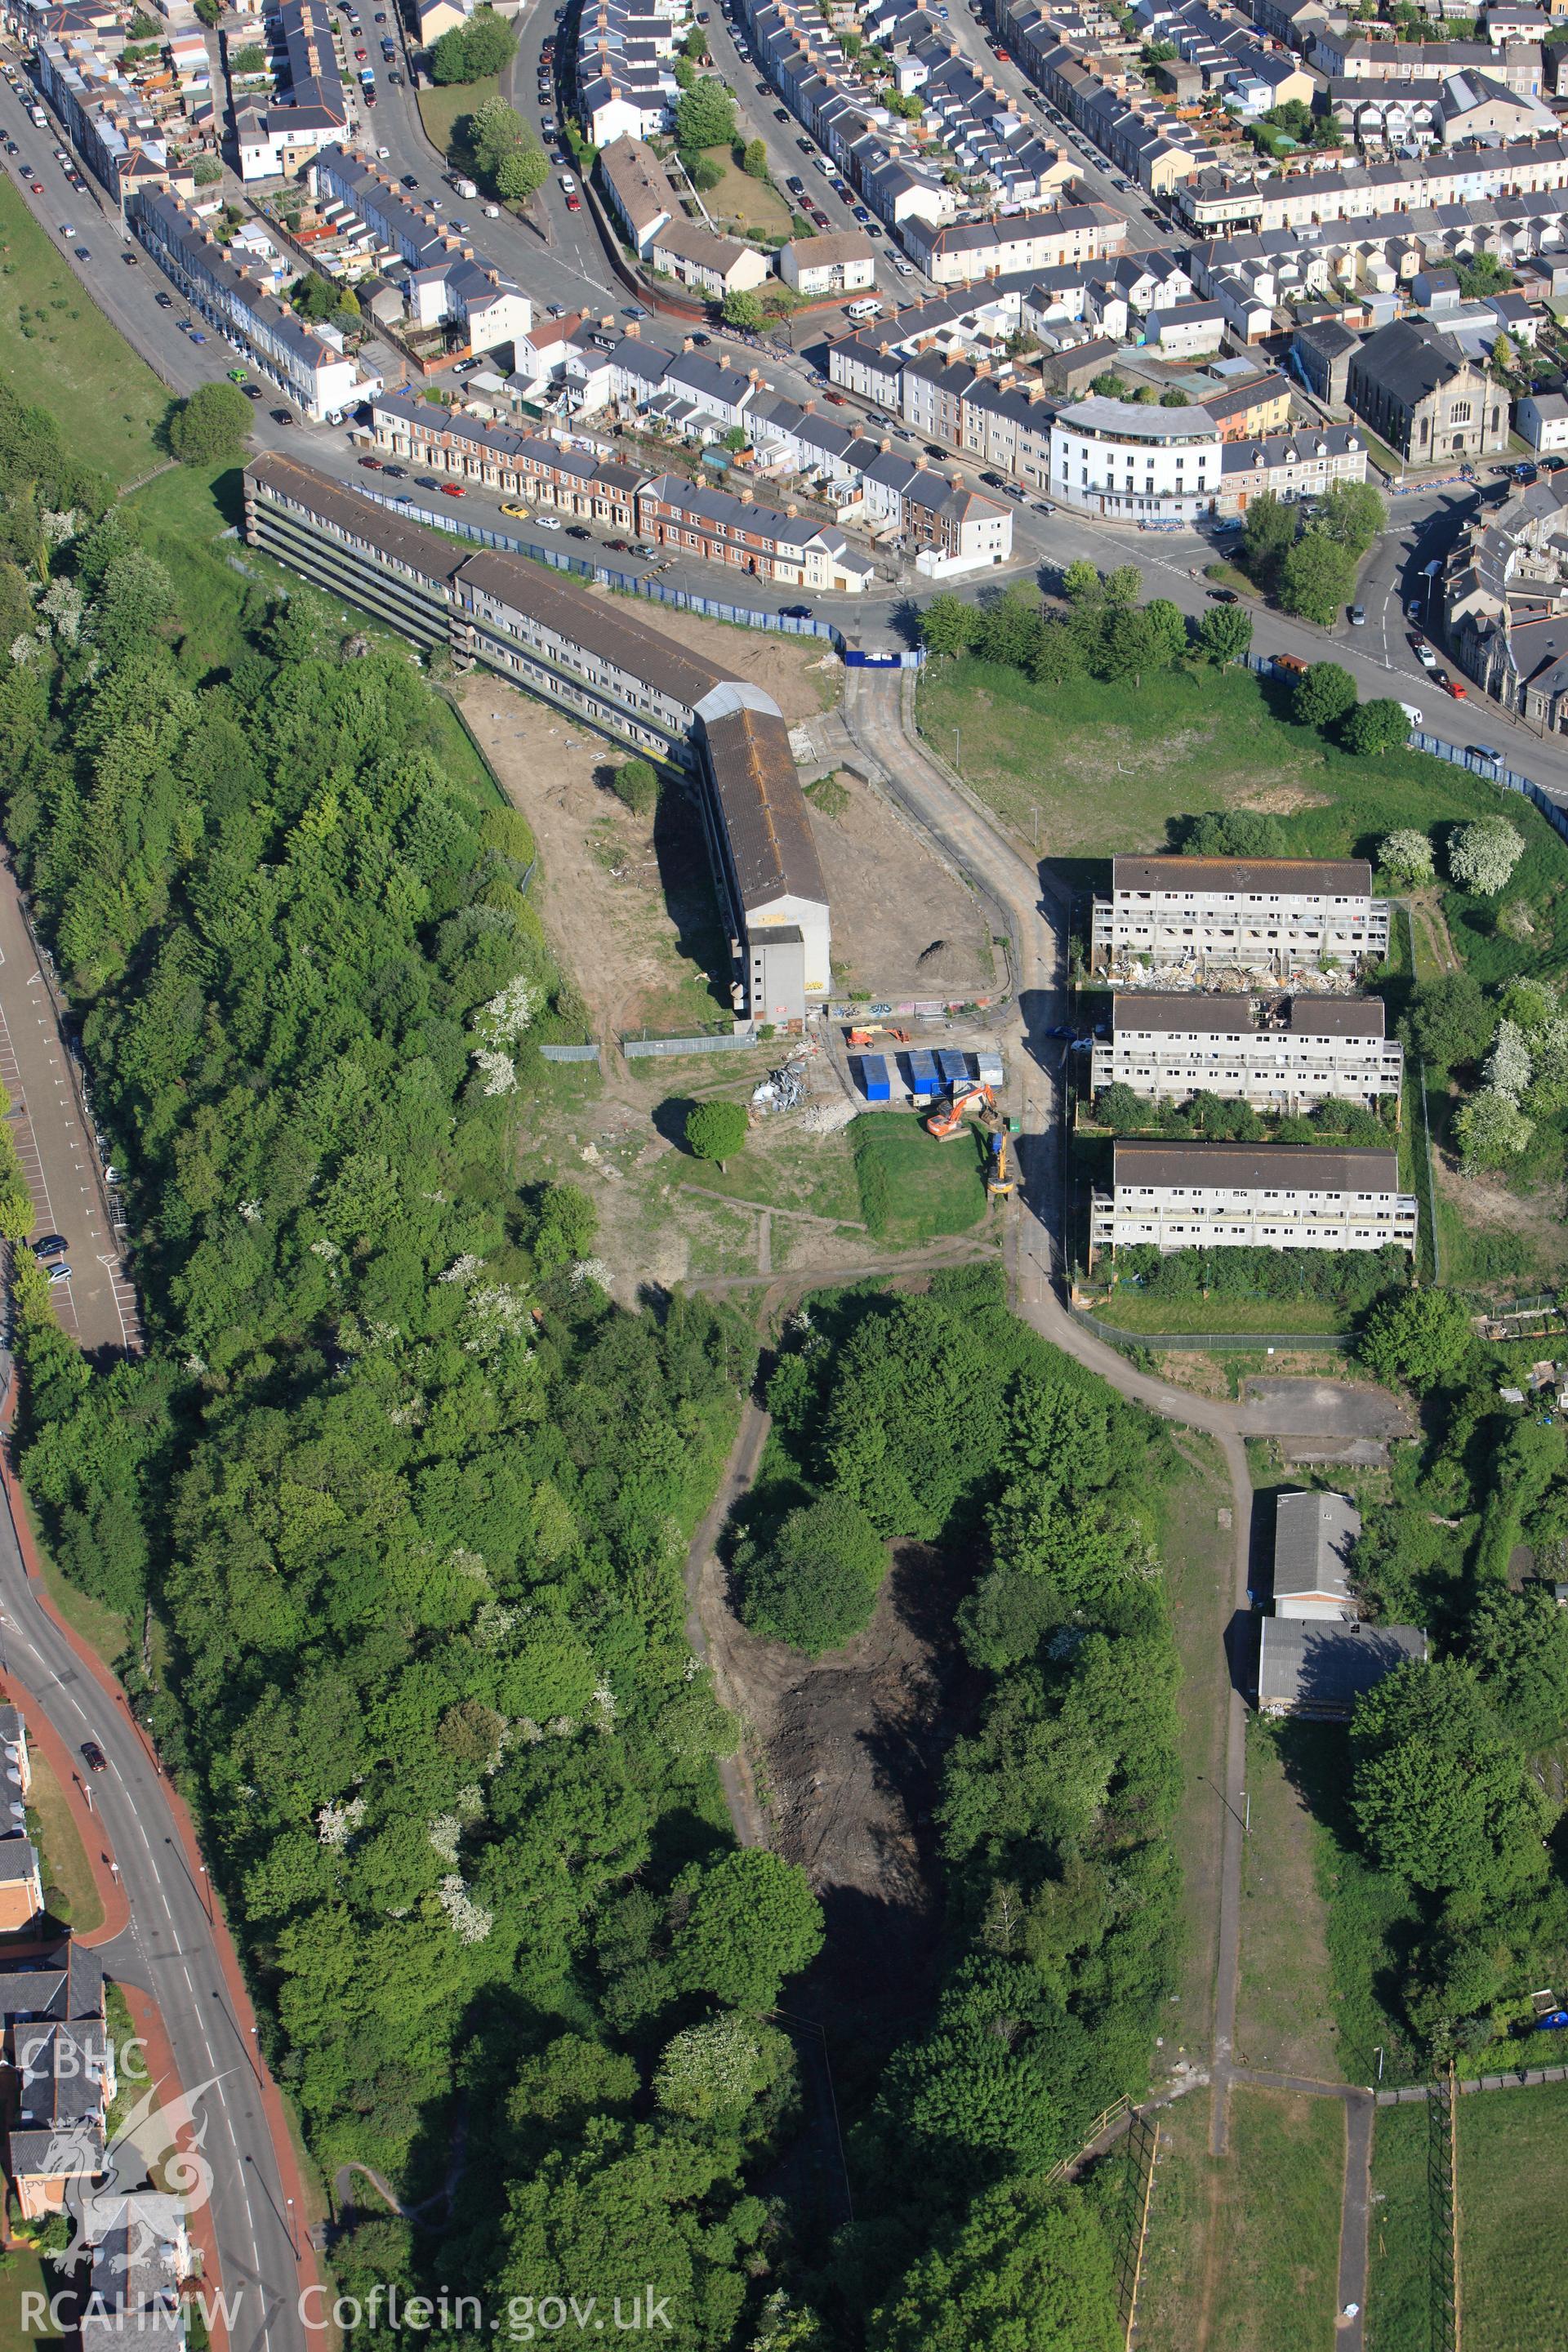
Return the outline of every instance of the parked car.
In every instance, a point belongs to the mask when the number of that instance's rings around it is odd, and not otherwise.
[[[65,1238],[57,1232],[38,1238],[29,1244],[35,1255],[40,1258],[62,1255],[68,1247]]]
[[[907,261],[900,259],[894,264],[897,273],[902,277],[910,277],[913,273],[913,265]]]
[[[357,462],[365,470],[383,470],[383,462],[379,457],[373,456],[362,456]]]
[[[69,1282],[72,1278],[72,1270],[68,1265],[62,1263],[57,1263],[48,1269],[48,1278],[51,1286],[60,1286]]]
[[[1056,512],[1056,508],[1051,502],[1044,500],[1032,501],[1032,510],[1045,517],[1052,517]]]
[[[543,530],[558,531],[562,530],[562,524],[556,516],[542,514],[536,518],[538,527]]]
[[[1225,604],[1233,604],[1240,601],[1237,593],[1223,586],[1207,591],[1207,600]]]
[[[133,252],[126,251],[122,255],[122,260],[125,266],[135,267],[140,267],[140,257]]]
[[[620,538],[613,538],[605,541],[606,551],[621,553],[631,552],[629,543]]]
[[[441,494],[456,499],[466,496],[466,487],[459,483],[448,481],[440,485]]]
[[[1366,621],[1366,613],[1363,605],[1358,604],[1349,606],[1347,615],[1350,625],[1356,627],[1365,626]]]
[[[780,107],[773,110],[773,113],[775,121],[787,123],[790,118],[787,109]]]
[[[580,524],[566,526],[566,535],[580,541],[588,541],[593,536],[589,530]]]
[[[292,413],[286,408],[279,407],[269,412],[273,421],[281,426],[291,426],[295,422]]]
[[[406,190],[416,190],[419,184],[417,177],[415,173],[409,173],[403,175],[401,184]]]
[[[246,397],[253,403],[258,404],[264,397],[260,387],[253,383],[246,383],[241,388]]]
[[[192,329],[190,339],[195,345],[204,345],[208,341],[208,337],[205,332]]]
[[[406,468],[399,464],[384,464],[383,470],[388,477],[401,479],[405,478],[406,473]]]
[[[571,213],[580,213],[582,208],[581,200],[578,195],[570,192],[565,198],[566,209]]]
[[[1457,701],[1467,699],[1467,688],[1463,681],[1438,675],[1435,681],[1442,686],[1451,698]]]
[[[781,608],[781,616],[803,621],[811,619],[814,614],[814,608],[807,604],[798,604]]]
[[[437,478],[429,476],[416,477],[416,486],[421,488],[433,491],[441,487]]]
[[[871,239],[880,241],[883,237],[884,232],[880,226],[874,221],[869,221],[866,224],[865,234]]]
[[[531,510],[521,503],[502,501],[501,511],[510,517],[525,520],[530,519]]]
[[[1439,667],[1439,660],[1433,647],[1423,641],[1412,640],[1417,659],[1428,673],[1436,673]]]

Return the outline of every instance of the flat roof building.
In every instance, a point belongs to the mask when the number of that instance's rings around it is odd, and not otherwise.
[[[1091,1064],[1094,1090],[1119,1084],[1152,1101],[1184,1102],[1199,1091],[1246,1101],[1260,1108],[1292,1111],[1332,1097],[1372,1104],[1384,1096],[1398,1097],[1402,1077],[1402,1046],[1384,1036],[1384,1009],[1380,998],[1345,999],[1303,992],[1258,1003],[1251,995],[1209,996],[1185,992],[1160,994],[1118,992],[1111,1000],[1108,1036],[1096,1038]]]
[[[1371,896],[1371,868],[1365,860],[1226,859],[1169,856],[1115,857],[1110,895],[1093,902],[1091,940],[1094,966],[1131,977],[1137,967],[1180,966],[1197,977],[1206,969],[1252,969],[1285,976],[1294,966],[1328,963],[1354,965],[1386,955],[1389,937],[1389,905]]]
[[[1163,1252],[1230,1246],[1293,1249],[1374,1250],[1394,1245],[1413,1252],[1417,1236],[1417,1202],[1399,1192],[1396,1151],[1377,1147],[1119,1141],[1113,1147],[1112,1185],[1093,1194],[1090,1212],[1090,1252],[1150,1244]]]

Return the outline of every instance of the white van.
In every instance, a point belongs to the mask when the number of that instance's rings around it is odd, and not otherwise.
[[[846,315],[849,320],[858,321],[878,316],[882,310],[883,305],[879,298],[865,297],[846,305]]]
[[[1425,724],[1424,714],[1418,706],[1402,700],[1399,707],[1414,727],[1424,728]]]

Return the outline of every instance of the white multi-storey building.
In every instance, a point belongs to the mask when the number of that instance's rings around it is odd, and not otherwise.
[[[1398,1097],[1402,1076],[1402,1046],[1384,1036],[1384,1007],[1377,998],[1350,1000],[1305,993],[1260,1007],[1247,996],[1119,993],[1112,999],[1108,1037],[1095,1041],[1091,1068],[1094,1089],[1120,1084],[1143,1097],[1181,1103],[1200,1091],[1244,1100],[1257,1107],[1289,1111],[1331,1098],[1373,1103],[1383,1096]]]
[[[1091,1251],[1152,1244],[1162,1251],[1226,1246],[1363,1250],[1396,1245],[1414,1252],[1417,1236],[1418,1202],[1399,1192],[1396,1151],[1377,1148],[1119,1141],[1114,1147],[1111,1190],[1094,1193],[1090,1215]]]
[[[1279,971],[1310,961],[1359,962],[1385,956],[1389,940],[1389,904],[1371,896],[1371,868],[1365,860],[1220,859],[1169,855],[1114,858],[1110,896],[1093,902],[1091,950],[1096,966],[1132,959],[1156,966],[1249,966]]]
[[[1212,511],[1220,485],[1222,467],[1220,428],[1203,408],[1150,406],[1094,395],[1060,410],[1051,424],[1051,490],[1060,503],[1094,515],[1122,520],[1152,516],[1184,520]]]

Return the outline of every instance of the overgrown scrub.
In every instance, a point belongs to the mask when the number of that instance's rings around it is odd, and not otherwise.
[[[47,591],[7,581],[27,628],[0,675],[5,827],[77,1005],[101,1111],[130,1176],[153,1352],[94,1373],[54,1324],[43,1276],[24,1259],[16,1288],[24,1475],[66,1572],[138,1621],[146,1603],[166,1622],[170,1672],[155,1688],[128,1666],[135,1701],[197,1805],[280,2072],[323,2168],[358,2157],[420,2195],[446,2179],[460,2116],[468,2158],[446,2240],[367,2221],[336,2250],[344,2278],[464,2279],[476,2290],[630,2296],[656,2278],[689,2345],[728,2344],[763,2297],[778,2244],[748,2175],[773,2164],[797,2109],[791,2054],[756,2019],[821,1941],[821,1913],[799,1873],[773,1855],[728,1852],[712,1761],[734,1737],[686,1643],[679,1564],[752,1376],[754,1348],[739,1320],[699,1299],[632,1317],[611,1305],[593,1255],[594,1202],[568,1186],[520,1195],[511,1156],[563,986],[520,885],[533,848],[524,824],[442,772],[437,704],[402,649],[375,646],[309,591],[254,603],[222,666],[183,658],[184,622],[123,513],[43,516],[16,479],[0,396],[0,469],[10,542],[42,529]]]
[[[1098,2345],[1112,2326],[1101,2222],[1073,2190],[1058,2206],[1026,2187],[1077,2144],[1099,2108],[1145,2081],[1159,2004],[1170,1990],[1177,1876],[1166,1831],[1177,1799],[1174,1644],[1154,1547],[1153,1501],[1173,1458],[1163,1432],[1012,1318],[995,1270],[941,1274],[922,1297],[844,1293],[795,1318],[768,1391],[775,1432],[749,1515],[754,1541],[815,1495],[853,1505],[883,1537],[965,1546],[982,1530],[983,1573],[959,1614],[959,1636],[986,1686],[977,1722],[947,1759],[940,1816],[951,1926],[931,2027],[896,2053],[849,2146],[858,2221],[817,2291],[830,2312],[880,2305],[873,2341],[975,2342],[1011,2315],[1077,2296],[1077,2342]],[[939,2326],[931,2316],[939,2293],[953,2299]]]

